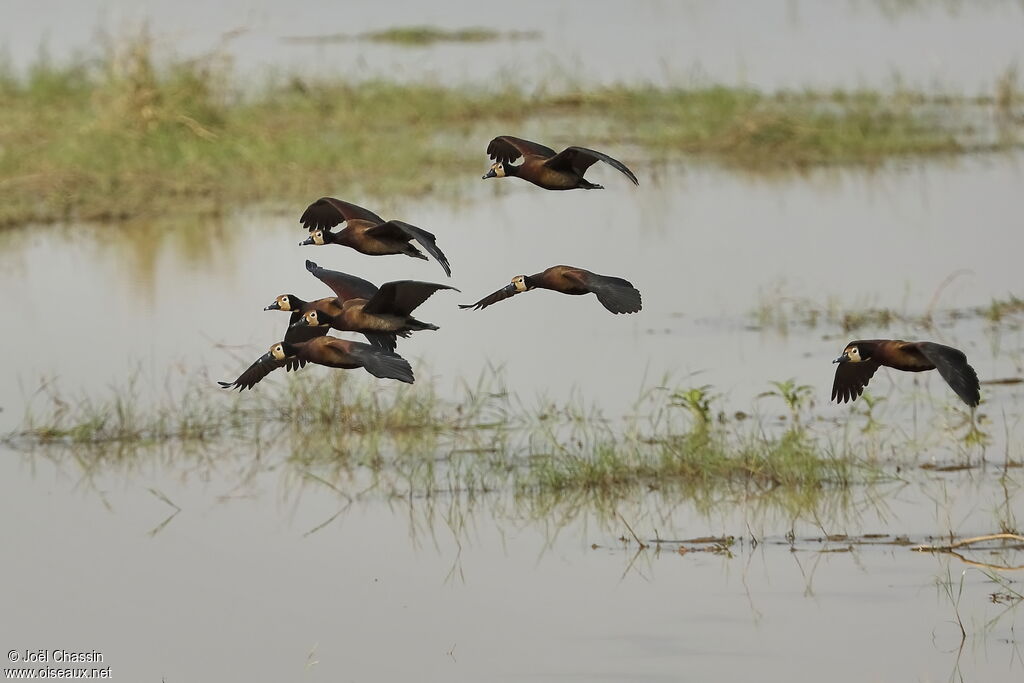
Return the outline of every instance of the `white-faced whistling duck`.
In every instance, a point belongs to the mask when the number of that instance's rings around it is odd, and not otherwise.
[[[440,329],[435,325],[420,321],[412,317],[411,313],[435,292],[444,289],[458,290],[448,285],[405,280],[385,283],[378,289],[366,281],[347,274],[322,268],[308,260],[305,265],[311,273],[334,290],[341,304],[341,313],[334,315],[329,315],[316,310],[309,310],[294,322],[294,326],[326,326],[345,331],[380,333],[405,336],[414,331]],[[373,287],[372,293],[366,285]]]
[[[936,369],[961,399],[969,406],[977,406],[980,401],[980,387],[976,371],[968,364],[965,354],[958,349],[927,341],[909,342],[897,340],[859,340],[848,343],[841,356],[832,361],[838,364],[831,397],[839,403],[855,400],[862,392],[877,369],[881,366],[912,372],[918,372]]]
[[[366,344],[330,336],[319,336],[304,342],[292,342],[284,341],[274,344],[269,351],[258,359],[233,382],[217,382],[222,388],[243,390],[251,388],[276,368],[285,367],[289,370],[297,369],[309,362],[335,368],[349,369],[362,368],[376,377],[394,379],[407,383],[414,383],[413,372],[408,362],[398,354]]]
[[[510,284],[473,304],[460,306],[460,308],[479,310],[520,293],[533,289],[547,289],[570,295],[581,295],[593,292],[605,308],[613,313],[634,313],[640,311],[642,307],[641,294],[630,282],[622,278],[599,275],[581,268],[563,265],[557,265],[533,275],[520,275],[513,278]]]
[[[315,337],[328,333],[329,327],[304,327],[294,325],[307,312],[315,310],[327,316],[333,316],[342,314],[342,302],[335,297],[328,297],[311,301],[305,301],[292,294],[285,294],[277,296],[275,301],[263,309],[291,312],[284,341],[290,342],[299,341],[306,341]],[[369,342],[376,346],[393,351],[396,346],[395,334],[386,333],[362,332]],[[353,280],[360,281],[369,287],[370,297],[377,289],[370,283],[353,277]],[[358,288],[358,283],[353,282],[353,286]]]
[[[603,153],[583,147],[571,146],[557,153],[553,149],[537,143],[507,135],[493,138],[487,146],[487,153],[494,162],[483,178],[502,177],[519,177],[545,189],[551,190],[588,189],[604,189],[601,185],[591,183],[583,178],[587,169],[597,161],[603,161],[624,174],[637,186],[638,180],[631,170],[619,161]],[[522,155],[523,162],[516,166],[510,164]]]
[[[428,258],[409,241],[414,240],[441,265],[447,275],[451,277],[451,270],[446,255],[437,247],[435,235],[410,224],[396,220],[386,221],[369,210],[335,198],[322,197],[308,206],[299,220],[310,232],[310,236],[299,245],[337,244],[347,246],[367,255],[386,255],[401,254],[420,259]],[[335,233],[329,230],[343,222],[347,223],[345,228]]]

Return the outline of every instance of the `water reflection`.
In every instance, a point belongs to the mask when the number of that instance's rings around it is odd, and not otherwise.
[[[637,492],[610,512],[570,499],[559,506],[500,491],[408,496],[402,483],[385,484],[374,471],[309,466],[277,448],[232,449],[201,457],[180,452],[91,461],[82,453],[20,455],[3,451],[2,496],[33,524],[11,526],[9,538],[21,550],[8,561],[8,578],[27,588],[9,602],[1,636],[11,639],[52,635],[54,617],[61,616],[68,634],[78,633],[102,606],[108,617],[91,627],[127,676],[227,673],[221,657],[206,657],[202,643],[219,633],[219,648],[234,651],[256,642],[271,649],[258,665],[241,658],[229,670],[257,676],[255,667],[286,677],[302,670],[307,654],[315,648],[318,675],[412,675],[417,667],[421,678],[475,679],[496,666],[536,680],[614,672],[628,678],[673,676],[680,668],[737,675],[771,664],[797,639],[808,652],[794,680],[814,680],[852,645],[872,654],[833,673],[836,681],[945,676],[954,665],[966,676],[999,681],[1011,675],[1017,607],[992,602],[988,594],[1005,590],[970,569],[959,592],[961,564],[913,553],[902,546],[817,542],[825,525],[830,533],[944,534],[928,486],[919,480],[844,492],[801,521],[756,499],[731,498],[706,509],[665,491]],[[989,527],[992,518],[976,503],[993,495],[996,478],[976,473],[942,475],[949,517],[963,530]],[[736,538],[728,553],[678,552],[665,545],[639,552],[623,520],[644,540],[730,534]],[[185,663],[166,661],[132,636],[133,624],[155,608],[164,616],[151,625],[146,639],[174,637]],[[232,613],[183,630],[189,615],[212,608]],[[78,558],[79,572],[50,570],[72,549]],[[57,600],[39,600],[49,577],[62,576]],[[958,616],[968,628],[965,647],[945,626]],[[411,666],[383,656],[398,643],[407,653]],[[294,621],[287,629],[267,625],[269,615]],[[950,579],[957,588],[955,602],[940,587]],[[73,541],[83,527],[92,529],[88,541]],[[482,619],[487,625],[487,638],[476,635]],[[458,667],[444,656],[453,650]]]

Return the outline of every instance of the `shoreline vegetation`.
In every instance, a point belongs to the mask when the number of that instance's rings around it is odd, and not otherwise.
[[[0,208],[0,227],[63,221],[114,221],[158,215],[168,209],[215,216],[249,201],[273,207],[289,202],[302,204],[337,187],[359,196],[454,194],[459,190],[448,178],[477,174],[487,167],[484,143],[497,131],[512,131],[560,145],[558,131],[571,119],[574,139],[586,139],[595,147],[615,147],[618,156],[638,166],[692,159],[755,172],[798,170],[820,165],[879,165],[895,159],[924,158],[1018,149],[1024,140],[1023,96],[1012,68],[999,80],[992,95],[975,97],[907,92],[801,91],[770,93],[724,86],[658,87],[643,85],[528,92],[510,82],[486,87],[462,87],[278,75],[255,87],[241,83],[224,54],[193,59],[163,57],[146,34],[101,47],[98,55],[59,65],[42,55],[24,75],[0,64],[0,188],[5,200]]]
[[[452,30],[423,25],[396,27],[357,34],[316,34],[289,36],[284,38],[285,42],[302,43],[327,43],[357,41],[394,44],[405,47],[425,47],[440,43],[480,43],[500,41],[534,40],[540,38],[540,33],[532,31],[508,31],[504,32],[482,27],[474,27]]]
[[[519,495],[583,495],[612,498],[640,490],[683,490],[697,496],[726,491],[756,496],[784,490],[798,499],[821,489],[839,490],[899,477],[900,467],[914,465],[919,454],[945,451],[959,469],[985,447],[974,426],[934,431],[936,438],[919,443],[898,429],[884,430],[871,413],[858,410],[842,431],[816,414],[810,388],[787,381],[775,382],[758,399],[753,413],[727,412],[711,386],[676,389],[661,385],[643,393],[629,416],[612,420],[578,400],[528,405],[508,392],[499,374],[485,376],[452,399],[442,398],[428,382],[403,391],[337,372],[306,373],[301,377],[286,376],[243,395],[212,392],[207,382],[191,382],[181,391],[150,401],[139,378],[100,397],[63,395],[53,383],[44,383],[29,403],[21,429],[0,438],[0,444],[17,451],[45,454],[68,451],[89,467],[136,462],[150,452],[213,453],[222,450],[292,453],[286,459],[305,468],[342,468],[394,475],[420,494],[448,491],[514,491]]]

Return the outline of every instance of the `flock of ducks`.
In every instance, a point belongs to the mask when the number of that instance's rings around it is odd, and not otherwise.
[[[374,376],[413,384],[414,374],[408,362],[395,352],[398,337],[439,327],[413,317],[413,311],[437,291],[457,289],[448,285],[410,280],[392,281],[378,287],[356,276],[326,269],[307,259],[305,268],[335,295],[307,302],[290,293],[278,296],[266,309],[291,312],[285,335],[232,382],[218,382],[224,388],[250,389],[275,369],[296,370],[309,363],[344,369],[363,368]],[[980,403],[979,379],[961,350],[930,341],[860,340],[849,343],[838,358],[831,399],[839,403],[856,400],[880,366],[911,372],[936,370],[968,407]],[[323,197],[309,205],[298,220],[310,233],[299,245],[343,245],[370,256],[397,255],[436,261],[450,278],[451,266],[432,233],[399,220],[385,220],[368,209],[335,198]],[[621,162],[601,152],[573,145],[559,152],[541,144],[504,134],[491,140],[486,151],[493,163],[483,178],[518,177],[546,190],[604,189],[584,178],[585,171],[598,161],[609,164],[638,186],[636,175]],[[506,286],[461,309],[479,310],[531,289],[546,289],[570,295],[595,294],[599,302],[613,314],[637,313],[642,309],[641,293],[625,278],[597,274],[579,267],[556,265],[533,275],[518,275]],[[369,344],[328,335],[330,329],[364,334]],[[344,229],[331,231],[344,222]]]

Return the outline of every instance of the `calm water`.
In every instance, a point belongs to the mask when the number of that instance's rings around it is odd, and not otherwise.
[[[562,680],[1017,681],[1022,676],[1021,610],[997,603],[1008,590],[1022,592],[1019,573],[1002,573],[1010,588],[954,558],[913,553],[904,546],[820,543],[823,534],[899,534],[921,543],[933,536],[984,534],[1024,519],[1019,468],[1002,477],[1002,458],[1022,459],[1023,385],[983,386],[982,425],[992,439],[986,468],[945,474],[907,467],[893,482],[824,493],[810,515],[771,495],[699,499],[653,491],[625,498],[614,511],[566,500],[552,506],[510,493],[408,497],[403,481],[373,481],[365,470],[318,469],[285,447],[217,443],[199,452],[173,446],[134,454],[0,450],[0,513],[6,586],[0,641],[9,650],[99,650],[116,679],[134,681]],[[546,193],[524,183],[467,177],[455,200],[366,200],[334,187],[323,190],[433,231],[452,264],[458,293],[441,292],[417,311],[443,329],[401,342],[419,380],[449,397],[495,368],[524,403],[575,396],[613,417],[630,411],[643,388],[711,385],[721,408],[772,416],[785,406],[760,394],[787,377],[814,388],[817,434],[838,439],[864,419],[827,403],[836,357],[851,336],[829,325],[758,328],[758,306],[805,301],[846,310],[880,306],[908,314],[974,307],[1021,293],[1023,154],[763,178],[692,164],[657,169],[623,155],[641,178],[637,189],[606,167],[590,171],[604,192]],[[1017,2],[510,3],[497,12],[489,3],[409,3],[399,17],[388,3],[227,3],[8,2],[1,4],[0,39],[16,68],[31,62],[42,39],[58,59],[87,43],[98,25],[118,30],[146,18],[162,41],[185,55],[212,49],[227,30],[245,29],[224,46],[246,74],[292,69],[405,79],[557,81],[559,72],[585,82],[703,80],[767,87],[890,85],[896,72],[910,85],[980,92],[1023,53],[1024,11]],[[200,381],[222,402],[249,402],[253,395],[219,392],[213,381],[232,378],[283,334],[286,316],[261,310],[282,292],[314,299],[328,291],[302,268],[305,258],[379,282],[397,279],[446,280],[438,264],[398,257],[368,258],[338,247],[299,247],[298,207],[284,215],[240,212],[212,222],[179,217],[120,225],[36,226],[0,233],[0,288],[9,306],[0,349],[0,434],[16,428],[41,378],[53,377],[65,395],[99,397],[137,375],[143,401]],[[871,381],[881,419],[921,444],[918,463],[963,461],[945,430],[957,431],[957,399],[938,376],[881,372]],[[594,298],[531,292],[477,313],[456,309],[509,282],[559,262],[629,279],[644,293],[644,311],[633,316],[610,316]],[[976,316],[927,329],[903,323],[858,331],[855,336],[934,339],[963,348],[983,379],[1024,376],[1024,343],[1018,314],[994,330]],[[362,31],[416,23],[541,31],[537,41],[413,50],[355,42],[313,46],[284,42],[282,36]],[[678,544],[637,554],[622,519],[644,539],[734,535],[732,555],[676,551]],[[975,553],[973,560],[1022,565],[1021,554]],[[961,648],[958,615],[969,635]]]
[[[786,516],[736,501],[701,514],[689,503],[647,495],[618,509],[645,538],[686,538],[713,532],[746,535],[732,556],[647,550],[638,556],[617,539],[626,529],[585,513],[566,523],[532,516],[522,504],[496,495],[468,504],[463,498],[407,501],[369,494],[350,504],[327,487],[308,479],[274,453],[222,455],[203,463],[180,457],[165,463],[142,460],[127,470],[112,465],[86,477],[76,459],[23,456],[4,451],[0,489],[5,505],[5,579],[18,591],[6,600],[0,638],[10,648],[98,649],[121,680],[530,680],[734,680],[756,674],[771,681],[941,681],[961,670],[965,680],[1010,681],[1020,676],[1019,612],[992,603],[988,596],[1001,590],[977,570],[968,570],[958,612],[970,635],[961,652],[954,604],[935,583],[951,576],[957,591],[964,564],[898,547],[868,546],[845,552],[800,540],[792,551],[781,535],[791,527]],[[989,530],[991,517],[979,503],[997,495],[990,477],[970,474],[929,478],[909,487],[855,493],[851,504],[821,520],[830,533],[899,532],[912,535],[943,533],[950,519],[964,533]],[[146,488],[153,487],[183,510],[152,536],[173,510]],[[821,536],[815,525],[797,521],[797,535]],[[749,532],[765,541],[751,549]]]
[[[302,0],[285,5],[267,0],[227,0],[218,3],[151,0],[3,0],[0,42],[17,68],[34,61],[42,43],[55,58],[65,58],[93,42],[99,29],[115,35],[134,32],[145,22],[167,50],[188,56],[222,48],[246,74],[299,70],[312,74],[342,74],[354,78],[434,79],[446,83],[508,81],[525,85],[540,84],[635,82],[744,84],[767,89],[802,87],[891,87],[898,83],[919,88],[991,93],[995,82],[1011,65],[1024,63],[1024,6],[1017,0],[940,1],[888,0],[723,2],[643,0],[633,2],[530,0],[496,6],[468,0],[422,3]],[[441,44],[425,50],[356,42],[304,44],[283,40],[295,36],[354,34],[412,24],[457,28],[481,26],[497,30],[540,32],[538,40],[475,44]]]
[[[608,191],[546,194],[522,182],[467,179],[463,199],[455,204],[412,200],[374,209],[434,231],[453,266],[452,282],[462,293],[440,292],[417,310],[422,319],[441,325],[439,333],[421,332],[400,346],[423,380],[432,380],[445,393],[499,365],[511,388],[527,400],[541,394],[560,399],[575,390],[613,415],[628,409],[642,390],[670,377],[672,385],[712,385],[743,411],[770,381],[792,378],[815,387],[822,403],[828,402],[834,359],[849,339],[834,328],[793,328],[788,336],[745,330],[761,300],[809,299],[821,307],[834,298],[843,310],[880,306],[911,314],[925,312],[946,278],[956,275],[937,297],[938,309],[982,305],[1020,291],[1019,255],[1024,247],[1018,213],[1022,156],[971,159],[956,164],[896,167],[875,173],[827,170],[773,181],[692,166],[645,178],[637,189],[603,171]],[[261,310],[282,292],[312,300],[330,291],[304,270],[305,258],[379,282],[398,279],[445,280],[438,264],[401,257],[367,258],[341,247],[299,247],[298,206],[292,216],[235,215],[220,223],[107,226],[47,226],[0,235],[0,287],[18,293],[17,321],[34,334],[5,335],[0,343],[5,357],[21,359],[0,368],[0,427],[16,427],[20,405],[44,374],[60,378],[65,387],[100,387],[138,371],[160,384],[170,373],[232,379],[283,334],[287,316]],[[593,297],[569,297],[533,291],[479,312],[456,309],[506,284],[517,273],[533,273],[560,262],[630,279],[644,294],[644,312],[633,316],[610,316]],[[1021,375],[1022,334],[1009,324],[996,339],[974,320],[937,330],[909,329],[903,324],[862,331],[861,337],[931,338],[962,347],[984,379]],[[912,393],[916,378],[943,402],[956,400],[936,377],[880,374],[871,387],[878,393]],[[988,399],[1020,401],[1020,386],[991,388]],[[844,416],[849,409],[832,408],[825,413]]]
[[[0,640],[12,648],[98,649],[121,680],[559,680],[781,679],[855,681],[1014,680],[1020,673],[1019,611],[990,601],[1001,589],[976,568],[968,571],[958,610],[970,635],[961,653],[955,605],[936,582],[959,583],[964,564],[891,546],[825,546],[810,540],[823,534],[971,535],[992,532],[1006,509],[1021,520],[1020,484],[998,480],[999,469],[942,475],[910,472],[907,483],[860,490],[818,506],[820,524],[751,498],[704,505],[649,493],[618,509],[646,539],[729,534],[744,538],[732,556],[647,550],[636,558],[617,519],[576,508],[545,513],[500,494],[470,500],[392,498],[386,485],[365,492],[364,476],[320,474],[357,498],[352,503],[313,479],[286,453],[226,445],[205,454],[163,452],[97,462],[68,452],[0,453],[8,578],[19,591],[6,605]],[[523,183],[469,180],[458,202],[407,201],[373,208],[435,231],[464,294],[441,293],[422,306],[422,317],[443,327],[401,343],[422,382],[433,381],[445,395],[497,364],[519,396],[564,398],[574,392],[612,416],[629,409],[642,386],[712,384],[729,408],[783,413],[783,405],[754,397],[788,376],[814,387],[821,417],[845,420],[850,408],[826,406],[835,356],[847,340],[830,327],[750,330],[761,293],[923,312],[945,278],[963,270],[940,294],[939,307],[967,307],[1019,291],[1021,158],[1004,155],[946,164],[896,166],[876,173],[831,170],[771,181],[685,165],[630,187],[605,171],[606,192],[545,193]],[[282,291],[310,298],[327,293],[301,266],[305,257],[379,281],[401,278],[444,279],[438,264],[394,257],[371,259],[337,247],[300,247],[296,217],[238,214],[222,222],[41,227],[0,234],[0,291],[15,293],[18,334],[3,335],[0,386],[4,430],[18,425],[26,393],[46,374],[71,393],[98,395],[138,371],[157,396],[173,383],[233,377],[281,334],[285,316],[260,310]],[[562,262],[628,277],[644,291],[644,312],[612,317],[594,300],[534,291],[478,313],[455,308],[505,284],[512,275]],[[996,335],[975,319],[937,330],[879,329],[866,334],[934,337],[964,348],[983,378],[1019,376],[1024,355],[1019,325],[1005,324]],[[957,399],[936,377],[878,374],[871,389],[890,398],[892,420],[914,408],[907,433],[941,429]],[[1020,458],[1020,385],[984,389],[994,459]],[[957,454],[945,446],[923,452],[922,461],[955,462]],[[794,553],[783,538],[790,529],[798,536]],[[223,394],[222,401],[247,401],[250,395]]]

